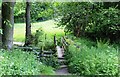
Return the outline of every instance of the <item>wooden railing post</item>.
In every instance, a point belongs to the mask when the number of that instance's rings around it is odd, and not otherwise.
[[[57,44],[56,33],[54,36],[54,45],[57,46]]]
[[[61,37],[61,42],[63,45],[64,50],[67,51],[68,51],[68,46],[70,45],[66,42],[65,37]]]

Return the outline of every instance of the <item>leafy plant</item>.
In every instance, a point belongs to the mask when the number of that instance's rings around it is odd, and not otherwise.
[[[91,24],[89,23],[90,28],[89,28],[87,32],[88,32],[87,36],[91,36],[93,38],[97,38],[95,37],[99,38],[110,39],[112,41],[116,40],[114,39],[119,39],[120,38],[119,34],[120,28],[119,26],[120,22],[118,21],[120,17],[119,18],[120,14],[120,10],[113,7],[109,7],[109,9],[99,8],[99,11],[95,12],[94,10],[94,13],[92,15],[92,19]]]
[[[89,18],[91,14],[92,8],[91,9],[92,3],[89,3],[85,2],[87,3],[83,2],[85,3],[81,2],[67,2],[69,3],[64,3],[59,6],[62,8],[59,12],[62,13],[60,15],[61,17],[58,24],[60,26],[65,26],[65,32],[71,32],[76,36],[82,36],[84,34],[85,30],[86,27],[89,22]],[[89,17],[88,15],[89,13]]]
[[[50,66],[56,69],[60,66],[59,65],[57,57],[55,57],[54,55],[48,58],[42,57],[40,58],[42,59],[40,59],[42,63],[43,63],[48,66]]]
[[[59,6],[58,11],[59,9],[58,13],[61,13],[57,15],[59,15],[58,20],[59,21],[58,26],[65,27],[64,31],[70,33],[74,34],[74,35],[79,37],[80,36],[86,36],[87,38],[91,38],[92,40],[96,40],[96,38],[109,39],[111,40],[109,41],[115,41],[116,38],[118,40],[120,37],[119,35],[120,31],[120,25],[119,27],[120,21],[117,20],[120,20],[120,11],[118,7],[119,5],[117,2],[116,4],[112,3],[108,6],[106,3],[102,2],[98,3],[99,2],[93,3],[95,2],[68,2],[66,3],[61,3]],[[107,5],[107,9],[106,7]]]
[[[54,72],[52,68],[45,65],[41,62],[37,61],[35,55],[31,52],[32,53],[22,51],[20,50],[14,50],[10,51],[2,50],[0,52],[0,76],[5,75],[33,75],[48,74],[53,74]]]
[[[42,50],[50,50],[48,49],[54,50],[54,43],[53,38],[49,37],[47,37],[47,33],[46,35],[43,30],[41,29],[43,28],[39,28],[36,32],[35,34],[35,38],[34,42],[36,46],[40,47]]]
[[[45,2],[43,3],[38,2],[35,2],[31,3],[31,19],[33,22],[47,20],[53,17],[54,13],[54,11],[52,3]],[[25,9],[26,5],[24,2],[17,2],[14,8],[15,12],[14,11],[15,18],[15,22],[21,23],[19,22],[25,22],[25,18],[24,17],[25,13]]]
[[[85,45],[86,43],[83,45],[84,44],[80,45],[80,48],[75,48],[77,47],[73,44],[70,45],[67,52],[66,53],[66,59],[68,63],[68,68],[69,72],[80,75],[117,75],[118,73],[118,49],[115,48],[109,45],[108,44],[108,43],[99,42],[98,41],[96,46],[87,47],[89,46]],[[76,41],[80,43],[82,41]],[[87,40],[86,41],[87,43]]]

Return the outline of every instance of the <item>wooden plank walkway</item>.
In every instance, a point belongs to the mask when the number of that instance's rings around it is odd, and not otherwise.
[[[56,46],[57,54],[58,58],[58,62],[60,62],[60,68],[55,71],[56,75],[70,75],[69,71],[68,73],[67,65],[65,63],[66,60],[65,59],[63,56],[64,54],[64,49],[59,46]],[[62,62],[63,62],[63,63],[62,64]]]

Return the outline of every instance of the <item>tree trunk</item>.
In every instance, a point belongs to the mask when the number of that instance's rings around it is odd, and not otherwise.
[[[26,15],[25,13],[26,21],[26,28],[25,41],[25,46],[29,46],[31,43],[31,39],[30,41],[31,37],[31,26],[30,19],[31,21],[30,14],[30,2],[26,2]]]
[[[14,22],[14,2],[2,2],[2,27],[3,31],[2,40],[2,46],[5,50],[6,49],[10,50],[13,46],[13,36]]]
[[[2,47],[2,19],[1,10],[0,13],[0,50]]]

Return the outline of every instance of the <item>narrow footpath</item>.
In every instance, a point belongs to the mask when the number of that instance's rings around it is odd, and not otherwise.
[[[70,75],[69,71],[68,73],[67,65],[65,63],[66,61],[64,57],[63,58],[64,54],[64,49],[59,46],[57,46],[56,49],[57,51],[58,61],[60,65],[60,68],[55,71],[56,75]]]
[[[64,49],[59,46],[56,46],[57,53],[58,61],[60,66],[55,72],[56,75],[71,75],[68,71],[65,58],[64,55]],[[52,52],[44,51],[42,52],[44,52],[43,56],[45,57],[48,56],[52,56]],[[23,46],[25,44],[22,42],[13,42],[13,44],[19,46]]]

